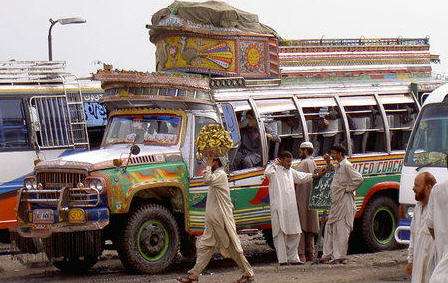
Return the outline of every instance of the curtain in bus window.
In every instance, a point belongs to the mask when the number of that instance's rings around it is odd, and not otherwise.
[[[6,149],[13,148],[28,147],[29,145],[28,132],[24,113],[22,100],[18,99],[3,99],[0,103],[0,148]]]

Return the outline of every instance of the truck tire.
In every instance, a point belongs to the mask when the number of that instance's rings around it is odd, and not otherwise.
[[[273,240],[272,230],[270,229],[263,229],[262,232],[264,238],[266,242],[269,247],[275,250],[275,248]]]
[[[79,258],[65,258],[62,260],[55,260],[53,261],[53,265],[60,270],[65,273],[73,274],[76,273],[85,273],[92,267],[97,263],[98,259],[96,256],[88,256],[90,257],[85,257],[81,259]]]
[[[144,204],[137,208],[132,212],[124,226],[118,242],[118,251],[120,259],[127,270],[141,274],[149,274],[160,273],[169,267],[172,263],[179,249],[179,236],[178,227],[175,219],[168,209],[158,204]]]
[[[398,210],[398,205],[394,200],[386,196],[379,196],[368,204],[363,216],[361,232],[364,242],[371,251],[380,251],[393,249],[397,247],[397,243],[394,237],[394,232],[397,226]]]
[[[180,245],[180,252],[183,257],[187,259],[194,259],[196,256],[196,236],[188,234],[189,233],[184,232],[181,238]]]

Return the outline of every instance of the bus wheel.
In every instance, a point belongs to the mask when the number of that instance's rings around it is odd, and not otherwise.
[[[397,246],[394,236],[394,232],[397,226],[397,222],[398,208],[396,202],[387,196],[381,196],[376,198],[371,202],[368,205],[364,213],[362,224],[362,234],[365,244],[373,251],[377,251],[393,249]]]
[[[275,250],[275,248],[273,240],[272,230],[270,229],[263,229],[262,232],[264,238],[269,247]]]
[[[129,270],[141,274],[146,273],[150,274],[162,272],[171,265],[176,255],[179,248],[179,236],[178,227],[175,219],[168,209],[160,205],[154,204],[146,204],[135,209],[129,217],[128,221],[124,225],[118,244],[118,251],[120,259],[125,267]]]
[[[90,257],[76,258],[65,258],[61,260],[57,260],[53,261],[53,265],[60,270],[65,273],[84,273],[86,272],[97,263],[98,259],[96,256],[88,256]]]

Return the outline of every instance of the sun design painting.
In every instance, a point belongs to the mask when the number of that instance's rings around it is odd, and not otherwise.
[[[265,73],[264,56],[264,42],[242,42],[241,45],[240,59],[242,70],[243,72],[252,73]]]

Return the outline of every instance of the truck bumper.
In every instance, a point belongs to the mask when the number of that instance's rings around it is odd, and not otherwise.
[[[30,238],[49,238],[53,233],[66,232],[88,231],[95,230],[100,230],[109,224],[109,210],[106,208],[93,208],[84,210],[84,220],[82,221],[72,222],[68,221],[67,217],[60,217],[59,212],[54,209],[54,223],[29,223],[19,222],[17,226],[9,229],[11,233],[18,233],[21,237]]]
[[[410,241],[410,230],[411,220],[409,219],[400,219],[399,224],[399,225],[395,231],[395,233],[394,235],[397,242],[397,243],[402,244],[408,245]]]

